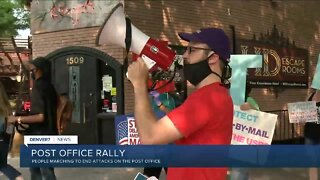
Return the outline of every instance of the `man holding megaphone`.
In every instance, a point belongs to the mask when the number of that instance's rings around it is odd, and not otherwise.
[[[140,58],[128,67],[128,78],[131,82],[134,88],[135,105],[134,109],[134,113],[141,144],[166,144],[173,143],[183,145],[227,145],[231,143],[233,115],[233,104],[226,85],[227,79],[230,78],[230,68],[228,64],[230,56],[229,40],[223,30],[215,28],[205,28],[193,33],[178,33],[181,38],[189,42],[186,50],[183,55],[184,61],[184,65],[183,70],[185,79],[191,83],[196,89],[186,100],[182,105],[168,113],[166,116],[158,120],[152,110],[148,95],[148,79],[149,69],[144,60]],[[168,172],[167,179],[179,180],[192,179],[210,179],[221,180],[226,178],[227,168],[169,168]]]

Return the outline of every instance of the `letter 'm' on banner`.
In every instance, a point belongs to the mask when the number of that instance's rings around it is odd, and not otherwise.
[[[262,56],[260,55],[231,55],[230,64],[232,71],[231,86],[230,91],[233,101],[234,105],[240,105],[244,103],[245,101],[245,90],[246,82],[247,68],[258,68],[262,67]]]
[[[320,87],[320,54],[319,54],[317,66],[315,72],[312,83],[311,87],[315,89],[318,89],[319,91]]]

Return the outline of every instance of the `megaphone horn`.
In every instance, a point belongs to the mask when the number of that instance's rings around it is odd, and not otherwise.
[[[138,29],[131,23],[132,38],[131,42],[130,51],[134,53],[139,55],[144,61],[150,70],[154,65],[164,70],[168,70],[173,62],[175,58],[175,53],[170,49],[157,40],[151,38],[142,32]],[[99,30],[96,40],[96,45],[111,45],[111,44],[120,46],[125,48],[126,24],[125,16],[123,8],[123,5],[120,3],[113,8],[108,16]]]

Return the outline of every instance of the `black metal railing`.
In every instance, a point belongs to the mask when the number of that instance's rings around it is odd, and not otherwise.
[[[288,110],[278,110],[274,111],[266,111],[264,112],[276,114],[278,115],[278,120],[276,124],[273,138],[272,143],[275,144],[298,144],[302,143],[303,137],[303,127],[301,124],[291,123],[289,121]]]

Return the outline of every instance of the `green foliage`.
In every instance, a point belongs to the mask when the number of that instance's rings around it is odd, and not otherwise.
[[[24,10],[23,6],[24,4],[24,0],[1,0],[0,7],[0,37],[8,37],[18,35],[17,30],[29,28],[29,21],[30,23],[29,11],[25,10]]]

